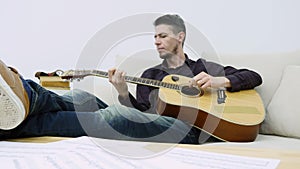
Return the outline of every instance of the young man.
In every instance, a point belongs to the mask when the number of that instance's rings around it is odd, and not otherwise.
[[[0,112],[0,138],[8,138],[38,136],[46,135],[51,136],[66,136],[70,137],[87,135],[95,137],[130,140],[166,142],[198,144],[215,138],[209,138],[207,134],[185,122],[171,117],[161,116],[154,113],[156,104],[152,104],[151,98],[156,99],[157,95],[156,88],[142,85],[137,85],[137,99],[128,92],[128,88],[124,78],[125,72],[115,69],[109,69],[109,80],[115,87],[119,94],[119,100],[124,106],[120,106],[116,105],[108,106],[95,96],[89,93],[79,90],[73,90],[69,93],[62,96],[56,94],[43,88],[31,80],[25,80],[19,75],[15,69],[9,68],[2,62],[0,64],[0,105],[1,103]],[[167,74],[178,74],[193,78],[190,85],[197,85],[204,89],[211,87],[224,87],[230,91],[236,91],[254,88],[262,83],[262,79],[256,72],[245,69],[236,69],[232,67],[224,67],[216,63],[206,62],[203,58],[196,61],[190,60],[183,50],[186,33],[184,21],[177,15],[165,15],[156,19],[154,23],[155,29],[155,42],[159,55],[163,60],[162,64],[158,65],[143,72],[142,77],[158,80],[162,80]]]

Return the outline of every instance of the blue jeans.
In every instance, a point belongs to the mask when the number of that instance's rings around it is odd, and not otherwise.
[[[200,141],[201,142],[207,141],[208,136],[203,132],[179,120],[169,117],[152,114],[144,113],[136,109],[127,107],[120,105],[115,105],[109,106],[95,96],[87,92],[80,90],[72,90],[64,95],[58,95],[50,91],[45,89],[33,81],[22,79],[25,88],[30,98],[30,112],[26,119],[16,128],[8,131],[0,130],[0,138],[11,138],[37,136],[64,136],[69,137],[88,136],[111,139],[133,140],[144,141],[167,142],[180,143],[199,144],[199,138],[205,141]]]

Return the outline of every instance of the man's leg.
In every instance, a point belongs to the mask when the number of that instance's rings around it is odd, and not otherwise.
[[[97,110],[102,109],[107,107],[107,104],[102,101],[94,95],[85,91],[77,89],[72,90],[63,95],[59,95],[55,93],[44,88],[38,84],[31,80],[27,80],[23,82],[32,89],[31,104],[29,116],[33,115],[50,112],[68,111],[72,111],[83,112],[81,111],[89,112],[93,112]]]
[[[24,88],[22,82],[20,78],[20,76],[16,70],[12,68],[8,68],[0,59],[0,129],[7,130],[14,128],[17,126],[25,119],[29,112],[29,101],[27,93]]]
[[[80,90],[73,90],[69,92],[62,96],[56,94],[42,87],[36,83],[30,80],[23,81],[26,87],[30,87],[32,91],[31,92],[32,97],[31,98],[31,110],[29,114],[25,120],[19,125],[15,128],[10,130],[0,130],[0,139],[17,138],[21,137],[42,136],[60,136],[73,137],[86,135],[79,121],[77,116],[83,114],[91,118],[97,118],[97,116],[94,112],[100,109],[103,109],[107,107],[107,105],[95,96],[87,92]]]
[[[84,129],[89,136],[106,138],[111,139],[129,140],[142,141],[159,142],[180,143],[199,144],[198,139],[200,134],[199,130],[194,128],[190,125],[181,121],[171,117],[163,116],[156,114],[145,113],[133,108],[128,107],[119,105],[114,105],[96,112],[101,115],[93,119],[89,119],[83,114],[78,118],[82,125]],[[98,125],[89,125],[92,120],[94,122],[91,124],[100,124]]]
[[[162,142],[183,143],[198,144],[198,140],[200,131],[181,121],[170,117],[162,116],[155,114],[150,114],[141,112],[135,109],[122,106],[108,106],[110,107],[93,112],[75,112],[69,111],[51,112],[33,115],[28,118],[19,126],[13,130],[2,133],[2,138],[28,137],[33,136],[41,136],[45,135],[50,136],[61,136],[70,137],[85,136],[85,135],[94,137],[110,139],[126,140],[147,141]]]

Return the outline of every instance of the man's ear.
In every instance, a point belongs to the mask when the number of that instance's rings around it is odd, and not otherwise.
[[[185,38],[185,33],[184,32],[180,32],[178,33],[179,41],[183,42]]]

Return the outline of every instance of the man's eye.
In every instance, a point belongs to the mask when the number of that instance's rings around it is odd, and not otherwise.
[[[155,35],[154,38],[158,38],[157,37],[161,38],[165,38],[169,35],[165,34],[157,34],[159,35]]]

